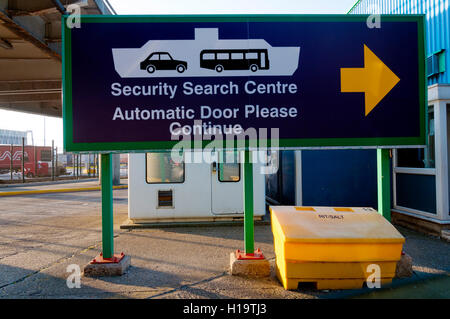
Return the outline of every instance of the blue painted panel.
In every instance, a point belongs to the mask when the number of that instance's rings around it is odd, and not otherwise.
[[[360,0],[349,13],[352,14],[426,14],[426,29],[425,33],[426,41],[426,56],[445,48],[446,71],[436,76],[429,78],[428,85],[439,83],[450,83],[450,17],[449,0]]]
[[[295,205],[295,155],[294,151],[283,151],[282,153],[281,164],[283,168],[282,173],[283,178],[282,179],[282,197],[284,202],[291,205]]]
[[[279,199],[278,190],[278,174],[267,174],[266,176],[265,174],[266,196],[267,196],[273,199],[277,200]]]
[[[302,151],[303,205],[312,206],[365,206],[377,208],[377,179],[376,150],[325,150],[321,151]]]
[[[279,154],[280,167],[276,174],[266,175],[266,195],[269,197],[278,201],[284,205],[295,205],[295,158],[294,151],[280,151]]]
[[[396,178],[397,180],[396,188],[397,196],[397,205],[431,213],[436,214],[436,183],[434,175],[424,175],[402,174],[397,174]]]

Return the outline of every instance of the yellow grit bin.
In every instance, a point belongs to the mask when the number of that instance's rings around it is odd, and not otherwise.
[[[381,284],[390,283],[395,274],[396,265],[401,256],[402,249],[405,239],[389,222],[374,209],[365,207],[306,207],[284,206],[271,206],[270,209],[276,259],[277,276],[282,283],[285,289],[297,289],[299,282],[316,283],[317,289],[356,289],[362,287],[368,276],[373,275],[374,267],[379,267]]]

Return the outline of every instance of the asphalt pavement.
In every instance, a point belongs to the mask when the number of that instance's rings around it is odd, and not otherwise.
[[[249,279],[231,276],[229,272],[229,253],[237,249],[243,249],[243,226],[212,226],[130,230],[123,230],[118,227],[127,220],[127,189],[114,190],[114,244],[116,253],[123,252],[131,257],[131,266],[126,274],[120,277],[81,278],[81,288],[69,288],[66,281],[73,272],[68,272],[68,267],[83,267],[101,252],[101,192],[82,192],[23,195],[0,197],[0,298],[212,298],[274,298],[291,299],[302,298],[423,298],[429,296],[433,298],[449,298],[450,244],[439,239],[398,227],[399,231],[406,237],[405,251],[414,258],[414,274],[412,278],[394,280],[392,285],[380,290],[363,289],[348,291],[323,291],[307,290],[285,291],[273,273],[274,255],[271,228],[266,225],[255,226],[255,248],[261,248],[273,267],[271,277],[262,279]]]

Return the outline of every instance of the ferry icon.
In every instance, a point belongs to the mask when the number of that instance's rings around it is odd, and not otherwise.
[[[265,39],[219,39],[219,28],[194,28],[195,39],[171,40],[150,40],[140,48],[112,48],[115,71],[123,78],[168,77],[192,77],[257,76],[290,76],[298,69],[299,61],[300,47],[272,47]]]

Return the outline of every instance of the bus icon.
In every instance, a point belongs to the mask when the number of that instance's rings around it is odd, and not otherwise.
[[[269,68],[268,49],[245,49],[241,50],[233,49],[234,50],[226,49],[216,49],[214,50],[203,50],[200,54],[200,67],[202,68],[214,70],[219,73],[225,70],[249,70],[253,72],[260,70],[268,70]]]

